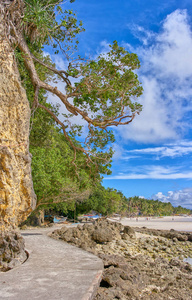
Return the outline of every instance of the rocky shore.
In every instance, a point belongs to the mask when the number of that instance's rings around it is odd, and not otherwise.
[[[144,228],[132,228],[128,226],[124,226],[119,223],[105,219],[96,221],[94,224],[86,224],[71,228],[65,226],[60,229],[54,231],[50,236],[56,239],[59,239],[88,251],[102,258],[104,265],[104,270],[101,283],[94,300],[108,300],[119,299],[123,300],[128,299],[132,300],[143,299],[148,300],[153,299],[176,300],[188,300],[192,299],[192,267],[189,263],[185,262],[183,258],[192,257],[192,233],[163,230],[156,230]]]
[[[3,272],[8,271],[17,266],[18,266],[24,262],[27,258],[27,254],[25,250],[25,245],[24,240],[20,233],[16,231],[5,231],[0,233],[0,272]]]

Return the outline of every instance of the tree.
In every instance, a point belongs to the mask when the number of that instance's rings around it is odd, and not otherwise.
[[[4,85],[1,92],[5,95],[2,108],[3,113],[8,109],[15,112],[9,114],[7,121],[8,125],[3,127],[1,152],[2,154],[1,167],[4,178],[0,183],[2,191],[1,210],[1,227],[15,226],[35,207],[35,197],[33,189],[30,167],[29,142],[29,131],[30,111],[25,92],[19,79],[17,63],[14,52],[19,52],[29,76],[33,90],[34,99],[31,108],[32,114],[38,109],[44,109],[60,127],[74,154],[71,164],[77,177],[79,176],[79,167],[76,162],[77,153],[83,153],[84,162],[92,177],[100,173],[108,173],[106,166],[110,165],[112,150],[108,145],[115,140],[111,126],[125,125],[129,124],[141,110],[141,105],[134,100],[142,94],[142,88],[134,71],[139,68],[140,64],[136,54],[129,53],[123,48],[118,46],[116,41],[110,46],[111,50],[105,55],[101,55],[95,60],[86,60],[73,55],[78,43],[76,36],[83,31],[81,21],[79,25],[75,16],[71,10],[63,12],[62,7],[62,0],[2,0],[0,6],[1,21],[0,36],[0,46],[2,65],[6,73],[1,68],[2,81]],[[66,70],[59,70],[39,58],[37,49],[44,45],[51,46],[55,52],[65,54]],[[64,120],[60,119],[51,108],[42,103],[40,95],[42,91],[50,92],[58,97],[67,110]],[[87,138],[81,144],[74,140],[75,135],[81,134],[81,129],[78,124],[74,125],[70,123],[70,116],[79,116],[87,122],[88,132]],[[65,92],[59,90],[55,84],[43,80],[38,73],[38,64],[55,74],[55,78],[63,81]],[[17,89],[17,97],[9,98],[5,91],[8,86],[12,86],[12,90]],[[10,134],[10,126],[14,127],[14,132]],[[14,172],[18,177],[16,181],[14,178]],[[19,114],[19,122],[16,120]],[[14,195],[16,200],[13,201]]]
[[[44,208],[56,209],[61,207],[60,202],[63,202],[62,207],[71,207],[72,202],[79,201],[88,197],[90,188],[94,183],[89,175],[89,171],[86,167],[83,153],[81,152],[77,153],[76,162],[79,168],[78,174],[79,178],[74,174],[74,168],[71,167],[71,162],[73,159],[73,150],[54,120],[46,111],[40,108],[35,113],[31,119],[30,132],[30,151],[33,156],[32,163],[32,173],[34,189],[37,197],[36,211],[32,213],[34,217],[36,212],[38,216],[39,214],[38,210]],[[21,80],[25,87],[30,105],[33,103],[33,87],[31,84],[30,77],[26,71],[21,53],[17,48],[16,54]],[[38,75],[43,81],[47,81],[52,78],[53,72],[41,65],[35,62]],[[58,117],[58,105],[54,106],[47,102],[47,95],[42,89],[39,94],[39,101],[45,106],[53,111]],[[39,48],[34,50],[39,59],[53,67],[55,65],[50,61],[49,56],[43,55],[43,51]],[[99,176],[96,177],[99,181]],[[73,137],[74,142],[77,143],[74,139]]]
[[[99,182],[91,192],[89,198],[84,201],[78,204],[77,207],[77,213],[85,213],[89,212],[93,210],[104,215],[110,216],[111,214],[116,213],[120,213],[125,211],[126,204],[126,200],[122,193],[121,192],[114,189],[108,188],[104,188]]]
[[[132,212],[138,213],[138,212],[143,216],[149,216],[153,215],[158,216],[169,216],[173,214],[180,213],[190,214],[190,210],[182,207],[181,206],[175,207],[174,208],[170,202],[167,202],[169,203],[158,201],[160,200],[150,200],[138,197],[139,196],[135,196],[127,199],[128,203],[128,212],[130,216]]]

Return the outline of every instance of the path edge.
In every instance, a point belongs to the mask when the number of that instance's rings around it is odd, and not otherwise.
[[[92,282],[92,283],[89,289],[85,295],[83,296],[82,300],[93,300],[93,299],[95,296],[97,292],[97,288],[98,289],[102,278],[103,270],[99,270],[96,275]]]

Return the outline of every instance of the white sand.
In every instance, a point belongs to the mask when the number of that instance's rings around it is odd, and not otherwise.
[[[191,231],[192,233],[192,217],[186,216],[188,217],[173,216],[175,217],[160,217],[162,218],[154,217],[149,217],[148,220],[144,217],[138,217],[138,221],[136,221],[136,218],[123,218],[122,217],[121,222],[123,225],[127,225],[133,227],[145,227],[154,229],[167,230],[173,229],[179,231]],[[115,217],[113,220],[115,221]],[[117,217],[116,222],[118,219]]]

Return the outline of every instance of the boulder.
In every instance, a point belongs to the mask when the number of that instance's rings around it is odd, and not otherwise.
[[[23,237],[17,232],[13,231],[5,231],[1,234],[0,239],[0,271],[7,271],[18,265],[22,264],[27,258],[27,254],[25,250],[25,246]]]
[[[135,232],[133,228],[129,226],[124,226],[123,235],[122,234],[122,239],[125,239],[134,238],[135,240],[136,236]]]
[[[83,226],[79,225],[75,228],[68,228],[65,226],[58,230],[56,230],[50,235],[54,238],[57,239],[61,239],[72,244],[87,250],[93,249],[95,247],[96,243],[101,244],[110,242],[113,240],[121,240],[121,232],[123,231],[124,227],[119,223],[112,222],[107,220],[108,219],[98,219],[92,224],[84,224]]]
[[[111,242],[113,239],[113,234],[111,229],[109,228],[103,229],[105,228],[99,228],[95,230],[94,231],[92,235],[92,239],[96,242],[98,243]]]

